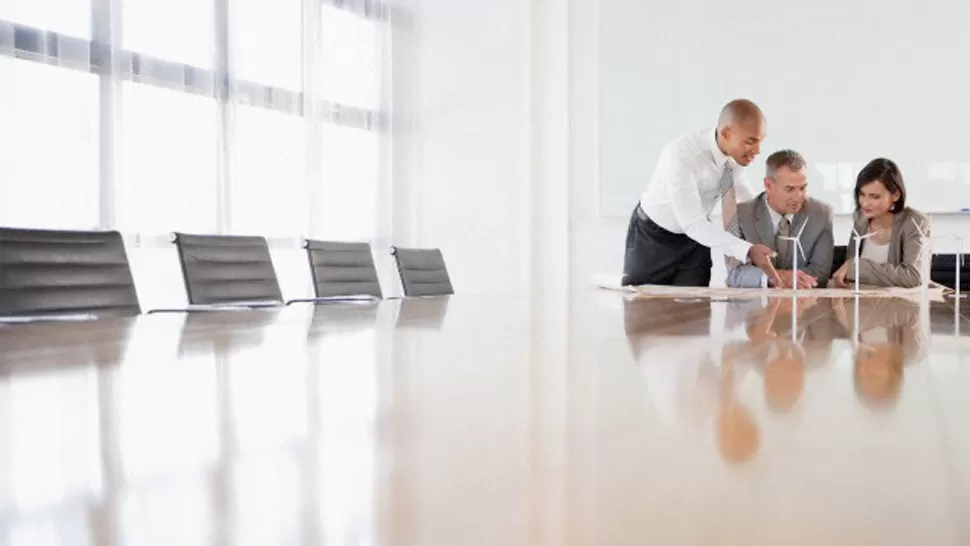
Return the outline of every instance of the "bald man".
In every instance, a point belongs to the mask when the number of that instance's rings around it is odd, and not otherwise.
[[[740,99],[730,102],[722,108],[716,128],[680,137],[664,147],[652,177],[631,216],[626,239],[623,285],[654,284],[688,286],[710,286],[712,255],[723,255],[740,263],[753,263],[780,286],[781,280],[771,261],[774,251],[764,244],[752,244],[741,239],[736,213],[738,203],[755,197],[743,176],[743,168],[751,164],[760,152],[760,145],[765,135],[765,117],[752,101]],[[721,202],[722,220],[712,221],[710,217],[717,202]]]

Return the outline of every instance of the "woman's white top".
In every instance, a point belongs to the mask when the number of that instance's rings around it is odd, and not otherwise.
[[[860,256],[861,258],[865,258],[875,263],[887,263],[890,243],[882,244],[877,244],[871,241],[864,241]]]

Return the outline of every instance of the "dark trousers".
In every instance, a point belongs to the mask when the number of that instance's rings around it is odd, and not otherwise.
[[[700,244],[684,234],[674,234],[654,223],[637,204],[632,214],[627,232],[622,285],[650,284],[686,286],[710,286],[712,261],[709,247]]]

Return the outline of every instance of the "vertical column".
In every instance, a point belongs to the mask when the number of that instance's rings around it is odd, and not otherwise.
[[[306,224],[306,231],[309,237],[321,236],[322,224],[319,214],[319,207],[322,202],[323,186],[321,163],[322,159],[322,115],[318,89],[321,76],[320,71],[321,42],[320,35],[321,0],[303,0],[303,110],[306,133],[306,192],[308,203],[305,209],[307,215]]]
[[[569,0],[568,34],[569,144],[571,150],[583,151],[569,156],[569,218],[572,225],[582,222],[577,230],[571,232],[569,243],[570,287],[588,284],[588,278],[576,278],[576,272],[588,267],[587,261],[598,253],[592,252],[596,239],[580,232],[588,227],[598,235],[601,222],[597,212],[599,205],[599,79],[599,9],[602,4],[597,0]],[[567,436],[570,458],[566,463],[568,468],[598,468],[596,461],[596,433],[599,410],[598,387],[601,383],[596,366],[583,366],[570,364],[568,377]],[[581,544],[594,541],[596,513],[599,509],[596,500],[596,471],[567,475],[566,497],[571,499],[565,510],[565,518],[569,523],[567,544]],[[580,346],[572,346],[568,352],[575,354]],[[584,326],[577,322],[576,329]]]
[[[395,141],[394,125],[395,121],[394,103],[396,92],[394,88],[394,65],[392,7],[378,2],[370,6],[370,15],[378,26],[377,41],[377,52],[380,74],[377,82],[380,100],[378,113],[372,119],[371,129],[377,132],[379,145],[378,180],[375,213],[376,219],[373,247],[377,251],[376,262],[380,279],[385,285],[393,280],[395,271],[387,250],[395,241],[394,219],[395,191],[394,165]]]
[[[92,46],[90,62],[95,66],[100,79],[99,100],[99,228],[109,229],[118,227],[119,220],[117,210],[117,205],[119,194],[117,176],[116,130],[118,123],[118,102],[120,98],[120,81],[116,74],[116,51],[120,49],[122,0],[92,0]]]
[[[231,206],[231,176],[230,153],[232,146],[233,111],[230,103],[232,79],[231,60],[230,0],[214,0],[214,21],[215,53],[214,74],[216,79],[214,87],[219,110],[218,123],[219,123],[217,157],[217,228],[219,233],[230,233],[232,229]]]
[[[419,142],[420,124],[418,100],[421,91],[418,48],[420,43],[415,21],[416,2],[394,3],[389,9],[389,16],[391,48],[390,77],[395,89],[390,101],[390,106],[393,116],[389,121],[389,130],[392,137],[391,161],[392,165],[390,195],[391,204],[390,235],[394,244],[403,246],[413,244],[417,239],[417,214],[418,206],[415,189],[416,181],[420,180]],[[391,274],[387,280],[397,282]]]
[[[569,376],[569,212],[570,192],[569,169],[570,147],[568,30],[569,4],[561,0],[532,0],[529,4],[530,37],[529,78],[531,82],[530,113],[531,130],[530,151],[530,203],[531,215],[529,255],[530,278],[528,287],[530,326],[532,333],[530,390],[531,414],[530,438],[531,456],[529,489],[532,508],[530,519],[530,544],[565,544],[568,540],[566,509],[568,503],[566,481],[566,442]]]

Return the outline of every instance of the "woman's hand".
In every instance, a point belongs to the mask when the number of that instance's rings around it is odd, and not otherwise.
[[[836,288],[848,288],[848,285],[846,281],[846,277],[852,260],[848,260],[833,274],[831,279],[833,284]]]

